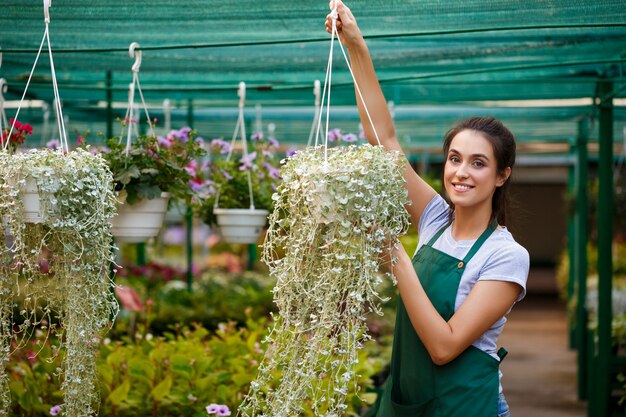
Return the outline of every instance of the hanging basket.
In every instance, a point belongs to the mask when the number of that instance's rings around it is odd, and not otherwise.
[[[269,211],[261,209],[233,209],[215,208],[214,211],[221,234],[224,240],[229,243],[252,244],[257,243],[262,230],[266,223]]]
[[[149,239],[157,236],[162,226],[167,210],[170,194],[163,192],[160,197],[149,200],[145,199],[135,204],[131,205],[126,204],[118,206],[118,215],[112,219],[112,234],[118,242],[133,243],[140,243],[148,241]]]

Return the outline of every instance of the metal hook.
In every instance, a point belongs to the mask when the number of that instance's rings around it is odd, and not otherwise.
[[[7,92],[8,91],[8,87],[6,79],[2,78],[0,78],[0,100],[4,100],[3,94]]]
[[[240,97],[239,106],[242,107],[244,106],[246,94],[246,85],[243,81],[239,83],[238,90],[238,96]]]
[[[44,13],[45,23],[48,24],[50,23],[50,18],[49,9],[51,6],[51,0],[43,0],[44,9]]]
[[[2,65],[2,58],[3,54],[1,48],[0,50],[0,68]]]
[[[132,71],[135,72],[139,72],[141,64],[142,54],[141,50],[136,50],[136,48],[140,48],[140,47],[139,43],[135,42],[134,42],[130,44],[129,51],[129,55],[131,58],[135,58],[135,61],[132,67]]]

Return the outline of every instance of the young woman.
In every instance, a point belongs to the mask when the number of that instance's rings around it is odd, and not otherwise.
[[[412,260],[401,246],[396,252],[398,263],[394,269],[400,294],[394,341],[391,371],[382,396],[368,414],[383,417],[433,416],[438,417],[504,417],[510,414],[500,386],[499,363],[507,351],[496,351],[496,342],[512,306],[524,296],[529,264],[528,252],[515,241],[505,226],[506,193],[515,159],[515,143],[513,135],[502,123],[492,118],[475,117],[462,121],[447,133],[443,147],[445,157],[444,186],[449,199],[449,204],[409,167],[404,174],[411,203],[407,209],[419,234],[418,250]],[[378,143],[364,109],[366,104],[382,145],[388,150],[401,150],[386,103],[375,73],[369,51],[352,13],[340,0],[330,3],[337,13],[336,25],[342,43],[348,48],[351,64],[365,104],[356,96],[362,123],[369,141],[374,145]],[[332,32],[332,13],[326,20],[327,31]]]

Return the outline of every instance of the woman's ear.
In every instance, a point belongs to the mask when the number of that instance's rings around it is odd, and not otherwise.
[[[508,179],[509,178],[512,171],[511,167],[507,167],[502,173],[498,175],[498,178],[496,184],[497,187],[501,187]]]

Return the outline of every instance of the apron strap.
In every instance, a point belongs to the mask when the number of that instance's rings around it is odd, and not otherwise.
[[[427,245],[432,247],[437,240],[442,234],[445,230],[451,223],[452,222],[447,222],[443,227],[439,229],[435,235],[430,239]]]
[[[500,348],[497,352],[497,354],[501,361],[507,356],[508,352],[504,347],[500,347]]]
[[[464,264],[467,264],[479,249],[482,245],[490,236],[495,230],[497,226],[496,220],[494,219],[487,228],[476,241],[464,258],[463,261]]]

